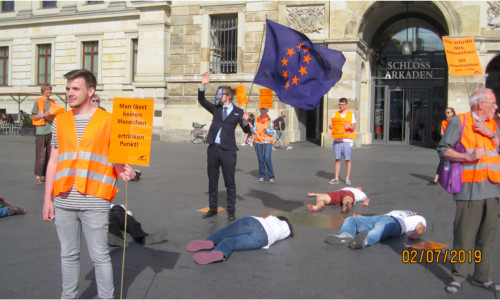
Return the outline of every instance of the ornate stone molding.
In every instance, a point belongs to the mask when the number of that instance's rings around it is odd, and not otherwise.
[[[498,0],[496,1],[488,1],[488,5],[489,5],[487,12],[488,25],[491,29],[496,30],[500,29],[500,1]]]
[[[309,6],[286,6],[286,25],[289,27],[306,34],[309,33],[323,33],[325,24],[325,9],[324,5],[313,5]]]

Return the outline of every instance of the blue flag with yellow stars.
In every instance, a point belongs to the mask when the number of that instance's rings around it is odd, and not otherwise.
[[[328,92],[340,79],[342,75],[342,68],[345,62],[345,56],[339,51],[329,49],[311,42],[309,38],[303,34],[290,28],[266,19],[266,38],[265,47],[259,68],[254,80],[255,83],[273,90],[283,103],[309,110],[318,107],[322,96]]]

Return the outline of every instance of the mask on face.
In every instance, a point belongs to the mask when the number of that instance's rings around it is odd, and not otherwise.
[[[223,88],[220,86],[217,90],[215,96],[215,105],[220,105],[221,99],[222,101],[223,93]]]

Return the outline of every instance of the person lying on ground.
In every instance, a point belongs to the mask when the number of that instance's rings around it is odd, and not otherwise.
[[[276,242],[294,236],[292,225],[286,217],[282,216],[273,216],[271,215],[264,218],[252,216],[247,216],[240,219],[226,227],[210,235],[204,240],[192,240],[187,246],[187,251],[194,252],[202,250],[214,250],[211,252],[204,252],[196,253],[193,258],[196,263],[203,265],[228,259],[233,251],[240,251],[258,249],[263,248],[267,249]]]
[[[352,249],[358,249],[373,245],[390,237],[396,237],[411,232],[408,237],[410,239],[417,239],[426,231],[426,219],[415,212],[407,210],[394,210],[386,214],[382,215],[366,216],[356,215],[346,218],[338,234],[328,234],[325,239],[325,243],[336,245],[347,245]]]
[[[341,212],[345,214],[350,211],[353,205],[361,201],[363,206],[368,206],[370,201],[366,194],[363,192],[361,187],[351,188],[352,187],[347,187],[333,192],[329,192],[325,194],[307,193],[308,197],[316,197],[316,201],[315,205],[306,205],[308,211],[314,212],[319,211],[323,209],[324,205],[334,205],[339,204],[342,208]]]

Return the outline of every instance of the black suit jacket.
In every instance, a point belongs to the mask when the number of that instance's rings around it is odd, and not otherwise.
[[[222,120],[223,116],[223,106],[221,105],[217,106],[205,99],[205,92],[198,90],[198,102],[209,112],[213,115],[213,120],[208,132],[207,143],[214,144],[218,131],[222,128],[220,139],[221,141],[220,145],[222,149],[236,151],[238,150],[235,139],[235,128],[238,123],[243,130],[243,131],[249,133],[250,129],[249,125],[244,125],[243,117],[244,111],[233,104],[233,111],[227,116],[225,120]]]

